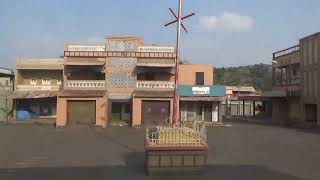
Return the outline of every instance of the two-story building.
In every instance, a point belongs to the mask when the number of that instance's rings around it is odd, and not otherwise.
[[[273,89],[269,92],[264,92],[264,96],[270,102],[266,104],[266,111],[271,115],[273,120],[289,123],[294,121],[320,123],[320,93],[319,82],[320,48],[320,32],[301,39],[300,40],[298,45],[279,51],[273,54]]]
[[[239,116],[254,116],[258,115],[261,111],[262,109],[262,105],[261,92],[256,90],[254,87],[250,86],[226,86],[226,91],[227,99],[223,104],[225,108],[224,113],[224,115]]]
[[[151,45],[144,44],[143,40],[134,36],[108,36],[105,43],[97,45],[77,44],[67,44],[64,49],[64,59],[51,60],[43,59],[18,59],[16,66],[16,89],[12,95],[15,100],[16,119],[21,120],[47,116],[56,118],[56,127],[62,127],[75,124],[95,125],[103,127],[114,124],[127,124],[131,126],[137,126],[147,124],[169,123],[172,119],[174,90],[175,86],[175,64],[176,58],[175,47],[171,46]],[[213,86],[213,65],[181,65],[180,70],[179,90],[181,98],[181,117],[185,120],[204,120],[210,122],[218,122],[221,118],[220,107],[225,95],[224,86]]]
[[[221,122],[222,120],[223,109],[222,104],[226,99],[225,92],[225,86],[214,85],[213,74],[214,69],[212,65],[206,65],[184,64],[179,66],[179,80],[178,84],[180,100],[179,106],[180,108],[180,121],[194,121],[217,122]]]
[[[271,115],[273,120],[285,122],[290,119],[291,120],[296,120],[300,119],[300,95],[301,90],[300,83],[300,47],[301,46],[297,45],[274,53],[273,54],[272,72],[273,82],[273,86],[272,91],[266,92],[263,93],[264,98],[270,100],[265,106],[265,111],[270,115]]]
[[[14,92],[10,96],[10,98],[14,99],[14,115],[16,120],[25,120],[43,118],[56,118],[57,96],[58,92],[62,89],[63,59],[18,59],[16,62],[15,71],[15,75]]]
[[[58,96],[58,107],[57,126],[64,126],[75,123],[93,124],[104,127],[108,124],[117,123],[126,123],[135,126],[153,121],[169,121],[172,105],[173,91],[175,86],[174,81],[175,51],[173,47],[167,46],[144,45],[143,40],[134,36],[111,36],[106,38],[106,43],[99,45],[66,45],[64,55],[64,87],[62,92]]]

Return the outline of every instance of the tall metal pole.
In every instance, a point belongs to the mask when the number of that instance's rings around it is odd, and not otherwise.
[[[175,88],[174,93],[173,112],[173,125],[177,124],[178,123],[179,115],[179,101],[178,82],[178,74],[180,55],[180,44],[181,28],[181,24],[182,16],[181,18],[182,8],[182,0],[179,0],[178,9],[178,14],[177,31],[176,48],[176,52],[175,71]]]

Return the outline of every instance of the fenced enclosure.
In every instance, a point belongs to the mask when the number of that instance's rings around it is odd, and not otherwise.
[[[206,169],[207,159],[207,139],[206,122],[191,121],[193,122],[183,122],[176,126],[169,125],[155,126],[146,126],[146,167],[145,165],[147,174],[161,172],[165,173],[172,172],[177,172],[181,171],[188,172],[197,172],[202,171]]]
[[[191,122],[184,122],[179,125],[175,126],[166,125],[158,126],[147,126],[146,129],[146,142],[149,146],[156,145],[168,145],[172,146],[187,145],[205,145],[207,142],[207,138],[206,123],[204,122],[200,122],[195,121]]]

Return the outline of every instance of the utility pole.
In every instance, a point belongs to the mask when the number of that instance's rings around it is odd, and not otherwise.
[[[175,71],[175,87],[174,94],[173,111],[173,115],[172,124],[174,125],[178,123],[179,113],[179,101],[178,82],[178,78],[179,80],[178,74],[179,68],[180,50],[180,46],[181,28],[181,18],[182,4],[182,0],[179,0],[178,9],[178,18],[177,29],[176,48],[176,52]]]
[[[179,70],[180,50],[180,45],[181,31],[181,27],[186,31],[184,32],[188,32],[184,25],[182,24],[182,20],[190,17],[195,15],[195,13],[192,13],[186,16],[182,17],[182,0],[179,0],[178,5],[178,16],[174,13],[172,9],[170,7],[169,9],[176,19],[176,20],[170,22],[165,25],[165,26],[169,26],[169,25],[177,22],[176,44],[176,51],[175,70],[174,68],[175,74],[175,83],[174,96],[173,105],[172,124],[174,125],[178,123],[179,117],[179,101],[178,82],[178,78],[179,80],[178,74]]]

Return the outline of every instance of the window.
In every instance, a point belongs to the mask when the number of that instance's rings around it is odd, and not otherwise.
[[[204,72],[196,72],[196,83],[195,81],[196,85],[204,85]]]
[[[6,86],[9,86],[9,80],[6,80],[6,84],[5,82]]]
[[[154,77],[152,73],[145,73],[145,80],[153,81],[154,79]]]
[[[295,69],[293,69],[292,74],[294,77],[297,76],[297,70]]]
[[[42,79],[42,85],[50,85],[51,84],[51,80],[47,78],[43,78],[45,79]]]
[[[37,85],[37,79],[33,78],[30,80],[30,85]]]

